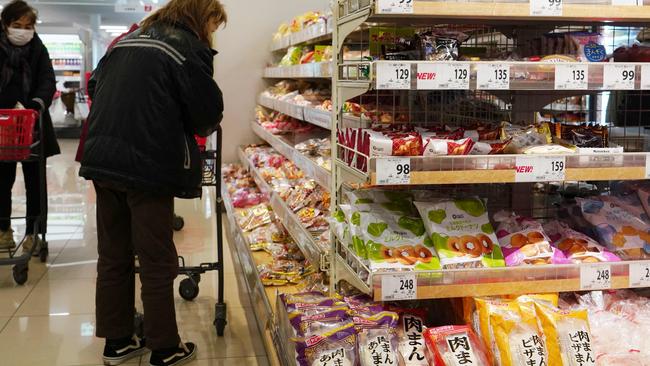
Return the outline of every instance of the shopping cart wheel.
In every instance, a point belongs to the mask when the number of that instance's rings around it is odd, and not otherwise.
[[[178,216],[174,214],[172,225],[174,231],[179,231],[183,229],[185,223],[183,217],[179,216]]]
[[[198,296],[199,292],[199,288],[198,283],[200,280],[200,276],[196,275],[192,275],[194,276],[183,279],[180,283],[179,288],[179,293],[182,298],[187,301],[192,301]],[[196,280],[198,276],[199,281]]]
[[[134,331],[137,336],[141,338],[144,336],[144,316],[143,314],[136,311],[134,319]]]
[[[216,329],[217,335],[221,337],[224,335],[224,331],[227,324],[226,316],[227,312],[227,308],[225,303],[216,303],[215,306],[215,316],[214,325]]]
[[[18,264],[13,267],[13,276],[14,280],[18,285],[22,285],[26,283],[28,279],[28,269],[27,265],[22,264]]]

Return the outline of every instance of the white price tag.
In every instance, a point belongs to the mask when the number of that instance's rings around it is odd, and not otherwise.
[[[413,4],[416,0],[379,0],[378,5],[379,9],[378,10],[379,14],[413,14]]]
[[[482,90],[506,90],[510,88],[510,65],[494,63],[479,63],[477,66],[477,89]]]
[[[376,185],[406,185],[410,184],[411,172],[411,162],[410,158],[394,157],[390,157],[386,158],[380,158],[376,159]]]
[[[566,177],[566,158],[562,156],[558,157],[554,156],[518,156],[516,159],[516,167],[515,182],[543,182],[564,181]]]
[[[643,0],[638,0],[640,1],[634,0],[612,0],[612,5],[619,6],[634,6],[643,5]]]
[[[650,90],[650,64],[643,64],[641,67],[641,82],[640,89],[643,90]]]
[[[380,62],[376,64],[376,90],[411,90],[411,67],[409,63],[389,62]]]
[[[588,64],[559,64],[555,66],[555,90],[584,90],[588,89],[588,81],[589,79]]]
[[[650,154],[646,154],[646,170],[645,179],[650,179]]]
[[[604,75],[603,88],[607,90],[635,90],[636,73],[636,69],[634,65],[617,64],[607,63],[604,67]]]
[[[650,263],[629,263],[629,287],[633,288],[637,288],[650,287]]]
[[[582,264],[580,267],[580,287],[581,291],[604,290],[612,288],[612,273],[610,264]]]
[[[423,63],[418,65],[417,74],[417,86],[418,90],[438,90],[442,89],[451,90],[468,90],[470,87],[471,72],[469,63]]]
[[[382,275],[381,285],[382,287],[382,301],[409,300],[417,300],[417,278],[416,274],[395,274],[393,275]]]
[[[563,0],[530,0],[530,16],[543,16],[547,17],[558,16],[563,16]]]

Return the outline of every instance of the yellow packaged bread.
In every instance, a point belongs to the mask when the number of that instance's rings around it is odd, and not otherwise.
[[[507,299],[495,298],[475,298],[476,312],[478,316],[478,328],[479,338],[483,339],[490,363],[499,365],[500,364],[498,351],[490,322],[490,315],[497,312],[503,312],[516,311],[517,307],[516,302]]]
[[[519,311],[498,311],[490,314],[490,323],[497,348],[499,356],[499,365],[504,366],[510,366],[533,365],[537,366],[548,365],[548,353],[544,343],[543,336],[539,330],[535,317],[525,316]]]
[[[548,365],[559,366],[595,366],[596,362],[591,340],[592,340],[589,327],[587,310],[570,310],[566,311],[551,307],[539,302],[534,303],[537,316],[543,332],[548,352]]]

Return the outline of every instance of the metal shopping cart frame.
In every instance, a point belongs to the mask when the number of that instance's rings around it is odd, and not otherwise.
[[[227,320],[227,308],[224,298],[224,287],[223,226],[223,202],[221,190],[220,168],[222,161],[222,130],[220,125],[216,132],[217,142],[215,150],[206,150],[201,152],[202,166],[202,187],[215,187],[216,193],[215,203],[217,239],[217,262],[202,263],[197,266],[187,266],[183,256],[179,256],[179,274],[188,276],[180,282],[179,293],[182,298],[188,301],[194,300],[199,295],[199,284],[202,274],[211,271],[217,271],[218,285],[217,303],[215,305],[215,316],[213,324],[218,336],[223,336]],[[142,314],[136,314],[135,323],[137,335],[142,335],[144,320]],[[136,265],[136,272],[140,271]]]
[[[49,254],[48,244],[46,240],[48,207],[47,200],[46,159],[42,143],[42,138],[44,131],[42,115],[35,111],[30,111],[37,115],[37,132],[29,145],[29,154],[23,159],[4,159],[0,158],[0,163],[18,163],[38,161],[39,165],[40,215],[36,217],[9,217],[3,219],[16,220],[23,220],[34,219],[34,244],[30,251],[17,255],[21,249],[25,241],[25,237],[21,240],[15,248],[0,251],[0,253],[8,254],[8,258],[0,258],[0,266],[13,265],[12,273],[14,280],[17,284],[22,285],[26,283],[28,279],[29,261],[36,254],[42,263],[46,262]],[[5,122],[5,128],[15,120],[17,113],[23,114],[30,110],[6,110],[0,110],[0,122]],[[0,141],[0,156],[5,153],[27,149],[24,144],[14,145],[5,141]]]

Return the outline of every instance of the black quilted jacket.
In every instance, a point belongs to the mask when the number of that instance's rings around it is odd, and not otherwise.
[[[213,63],[214,51],[200,41],[196,35],[184,26],[159,24],[144,30],[137,30],[118,42],[101,60],[89,83],[89,92],[93,101],[89,117],[90,125],[85,143],[80,175],[87,179],[120,183],[130,189],[157,192],[183,198],[193,198],[201,195],[201,160],[193,134],[204,136],[211,134],[222,120],[223,106],[222,93],[213,78]]]

